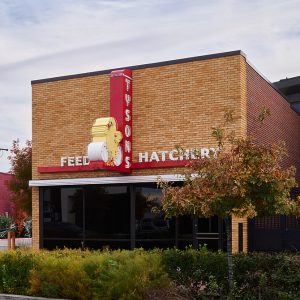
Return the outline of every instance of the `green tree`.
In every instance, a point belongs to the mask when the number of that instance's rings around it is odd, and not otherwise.
[[[16,214],[20,215],[22,211],[30,215],[31,215],[32,203],[32,197],[31,190],[29,187],[29,182],[32,178],[32,150],[31,141],[27,140],[26,145],[22,148],[20,145],[19,140],[14,140],[12,146],[10,150],[11,155],[7,158],[10,160],[11,167],[10,172],[14,175],[13,179],[9,182],[8,186],[12,194],[11,200],[15,204],[16,210]]]
[[[250,137],[242,138],[236,138],[234,132],[229,132],[230,124],[233,120],[232,113],[228,111],[225,115],[225,122],[222,126],[214,128],[212,133],[219,145],[219,151],[208,158],[200,158],[189,163],[188,167],[183,175],[184,181],[182,187],[175,187],[166,183],[162,183],[164,196],[163,201],[163,209],[168,217],[183,215],[194,215],[198,217],[210,217],[215,215],[225,219],[227,234],[227,250],[229,290],[232,290],[233,284],[232,237],[232,216],[251,218],[258,216],[265,216],[279,214],[299,214],[299,206],[290,196],[290,190],[296,186],[294,166],[283,170],[280,163],[282,159],[286,154],[286,149],[282,143],[271,145],[257,145]]]

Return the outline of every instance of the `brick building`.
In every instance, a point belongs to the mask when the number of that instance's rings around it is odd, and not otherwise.
[[[233,125],[237,136],[254,135],[260,143],[285,139],[290,156],[285,163],[300,166],[300,121],[297,114],[282,95],[251,66],[246,57],[241,51],[229,52],[118,69],[123,71],[108,70],[32,81],[33,149],[33,180],[29,183],[33,190],[33,244],[35,248],[78,247],[101,248],[105,246],[116,248],[184,246],[204,242],[212,249],[224,248],[224,237],[223,221],[215,217],[208,219],[194,219],[189,216],[165,220],[162,215],[152,214],[151,205],[159,205],[162,194],[156,186],[157,176],[181,185],[180,178],[173,175],[180,173],[187,159],[192,159],[192,149],[198,148],[202,156],[208,155],[210,149],[215,149],[216,143],[211,134],[211,128],[222,123],[225,109],[232,109],[237,117]],[[233,251],[248,251],[248,221],[244,219],[233,219]],[[270,107],[271,115],[262,129],[255,120],[263,105]],[[116,117],[119,127],[115,128],[114,122],[107,117]],[[175,145],[180,145],[184,150],[183,154],[178,152]],[[254,223],[252,233],[258,234],[259,229]],[[115,130],[110,140],[109,134],[111,127]],[[259,220],[260,224],[266,224],[266,220]]]

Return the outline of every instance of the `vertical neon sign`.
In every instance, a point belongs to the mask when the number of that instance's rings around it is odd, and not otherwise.
[[[120,144],[123,158],[121,163],[118,167],[114,167],[121,172],[130,172],[132,163],[132,71],[128,69],[118,70],[111,72],[110,77],[110,116],[116,119],[117,125],[118,130],[122,132],[123,138]]]

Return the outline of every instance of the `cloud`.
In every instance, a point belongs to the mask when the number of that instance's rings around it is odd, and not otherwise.
[[[174,0],[58,0],[47,1],[25,0],[1,0],[0,5],[0,142],[0,147],[9,147],[13,139],[17,137],[24,141],[31,136],[31,80],[134,65],[241,49],[246,53],[250,61],[271,81],[299,75],[300,65],[299,55],[300,43],[299,16],[300,4],[299,0],[256,0],[252,1],[222,0],[210,1],[188,0],[184,1]],[[9,169],[7,161],[3,156],[0,160],[0,171]]]

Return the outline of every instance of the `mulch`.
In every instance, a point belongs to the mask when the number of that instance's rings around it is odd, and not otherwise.
[[[171,285],[170,287],[161,289],[153,289],[149,290],[147,294],[147,298],[153,300],[193,300],[193,298],[191,296],[184,292],[179,290],[175,285]]]

